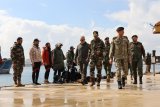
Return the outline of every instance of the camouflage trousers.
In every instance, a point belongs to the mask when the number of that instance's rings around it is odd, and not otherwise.
[[[146,73],[150,73],[151,65],[146,65]]]
[[[117,81],[121,81],[121,78],[124,77],[125,79],[128,74],[128,59],[115,59],[115,61],[116,73]]]
[[[106,75],[110,75],[111,71],[112,64],[109,63],[109,61],[107,62],[103,62],[104,67],[106,74]]]
[[[132,66],[129,62],[128,64],[128,70],[130,70],[130,74],[132,77],[133,73]]]
[[[84,63],[80,62],[79,64],[81,76],[81,79],[82,81],[86,79],[87,71],[87,69],[88,63]]]
[[[23,65],[20,65],[16,64],[13,68],[14,73],[13,74],[13,80],[15,81],[19,81],[20,83],[21,79],[21,75],[23,71]]]
[[[95,78],[95,67],[97,70],[97,81],[100,82],[101,80],[101,76],[102,64],[102,60],[91,60],[90,65],[90,76],[91,78]]]
[[[136,61],[132,61],[132,62],[133,76],[136,77],[137,77],[137,70],[138,68],[138,73],[139,77],[142,77],[143,75],[143,63],[142,59],[140,59]]]

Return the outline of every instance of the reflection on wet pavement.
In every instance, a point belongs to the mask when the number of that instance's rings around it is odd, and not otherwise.
[[[159,101],[160,97],[160,75],[156,75],[155,77],[151,76],[144,76],[143,86],[138,84],[136,85],[131,84],[132,80],[131,82],[128,78],[127,85],[124,89],[120,90],[117,89],[117,84],[115,78],[111,83],[107,83],[103,80],[100,87],[95,86],[93,87],[88,86],[90,85],[82,86],[80,85],[82,84],[68,84],[58,85],[52,84],[46,85],[44,84],[40,86],[26,85],[28,86],[20,88],[12,87],[3,87],[0,92],[0,107],[53,107],[159,107],[160,103]]]

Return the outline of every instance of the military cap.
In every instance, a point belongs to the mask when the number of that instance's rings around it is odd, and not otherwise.
[[[139,38],[138,37],[137,35],[133,35],[132,38],[135,37]]]
[[[124,30],[124,27],[119,27],[115,30],[118,32]]]
[[[76,49],[72,46],[70,46],[70,49]]]

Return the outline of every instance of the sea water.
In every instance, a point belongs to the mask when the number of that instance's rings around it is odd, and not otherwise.
[[[0,86],[8,86],[13,85],[14,81],[13,83],[13,69],[11,69],[10,72],[10,74],[0,74]],[[24,69],[22,75],[22,83],[25,84],[31,84],[32,82],[32,67],[24,67]],[[38,82],[43,83],[44,79],[44,76],[45,70],[44,66],[41,66],[39,77],[39,78]],[[53,75],[54,71],[51,69],[49,77],[49,81],[52,82],[53,82]],[[157,64],[155,67],[156,72],[159,72],[160,71],[159,67],[160,69],[160,65]],[[106,74],[105,75],[105,71],[106,70],[102,69],[102,75],[105,76]],[[115,67],[113,64],[112,68],[112,72],[115,72]],[[146,66],[145,64],[143,67],[143,71],[145,72]],[[89,72],[89,66],[87,70],[87,75],[91,74]],[[153,71],[151,68],[151,73]],[[152,68],[154,67],[150,67]]]

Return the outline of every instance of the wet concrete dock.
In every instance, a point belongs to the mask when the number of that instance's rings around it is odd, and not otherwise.
[[[44,84],[40,86],[28,85],[24,87],[16,88],[18,87],[2,87],[0,91],[0,107],[160,107],[160,75],[156,75],[155,77],[151,75],[149,76],[144,76],[143,85],[139,85],[139,84],[135,85],[131,84],[129,77],[127,81],[127,85],[124,89],[120,90],[117,89],[117,84],[115,79],[112,79],[111,83],[107,84],[106,84],[105,80],[103,80],[100,87],[95,86],[93,87],[88,86],[90,85],[82,86],[83,85],[77,83],[71,84],[65,84],[61,85],[55,84],[50,84],[48,85]]]

